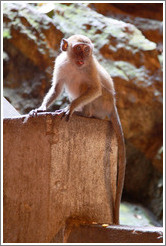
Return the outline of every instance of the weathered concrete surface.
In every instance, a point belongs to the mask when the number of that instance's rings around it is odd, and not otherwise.
[[[4,161],[3,166],[4,194],[4,243],[47,243],[51,242],[58,232],[64,225],[66,220],[70,218],[80,218],[80,222],[92,223],[92,222],[112,224],[112,204],[115,197],[116,188],[117,158],[117,144],[115,135],[109,122],[94,119],[90,119],[74,115],[70,121],[61,120],[59,116],[48,113],[45,115],[42,114],[35,118],[29,118],[27,122],[23,124],[24,117],[13,119],[4,119]]]
[[[133,227],[127,226],[112,226],[104,227],[100,225],[81,225],[78,229],[78,227],[72,230],[72,231],[68,239],[68,243],[162,243],[163,241],[163,229],[160,227],[137,227],[131,226]]]

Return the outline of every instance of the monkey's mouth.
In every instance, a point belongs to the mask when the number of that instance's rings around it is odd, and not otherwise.
[[[78,66],[82,66],[84,63],[84,61],[82,60],[77,60],[76,63]]]

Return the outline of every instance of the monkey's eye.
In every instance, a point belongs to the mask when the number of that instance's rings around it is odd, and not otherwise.
[[[81,47],[78,45],[76,48],[77,51],[81,51]]]
[[[84,51],[87,55],[89,53],[90,49],[89,47],[85,47]]]

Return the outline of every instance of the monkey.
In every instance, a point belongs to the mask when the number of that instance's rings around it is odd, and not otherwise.
[[[61,51],[60,55],[56,59],[53,74],[52,85],[45,97],[40,107],[29,112],[29,116],[35,116],[39,112],[45,111],[61,93],[64,87],[69,97],[70,103],[67,107],[61,110],[57,110],[57,113],[62,113],[62,118],[65,118],[67,122],[74,112],[81,112],[82,115],[86,117],[93,117],[101,119],[105,119],[111,121],[116,134],[118,145],[118,163],[116,196],[113,208],[113,224],[119,224],[119,213],[121,198],[124,182],[126,159],[124,137],[122,128],[116,105],[114,84],[112,78],[104,68],[97,60],[93,53],[94,45],[89,38],[83,35],[73,35],[67,39],[63,38],[60,45]]]

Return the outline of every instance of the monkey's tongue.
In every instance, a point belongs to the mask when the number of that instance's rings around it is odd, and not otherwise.
[[[79,65],[83,65],[84,63],[84,61],[82,60],[78,60],[77,63]]]

